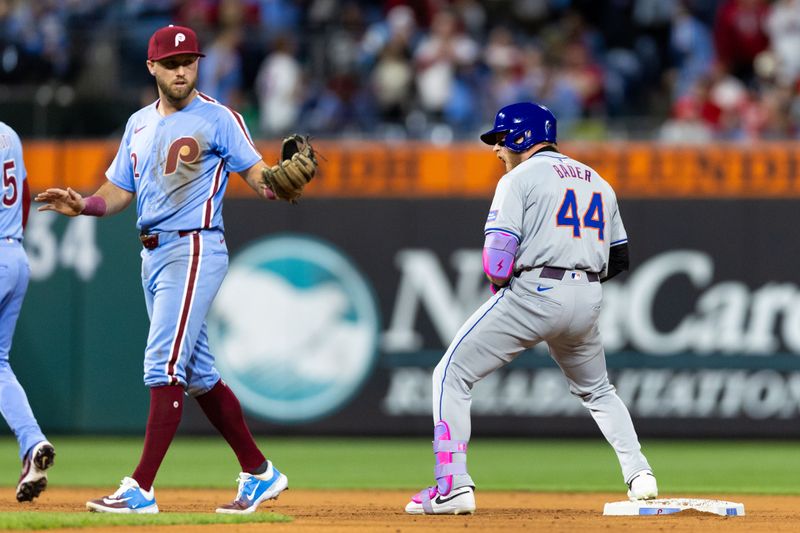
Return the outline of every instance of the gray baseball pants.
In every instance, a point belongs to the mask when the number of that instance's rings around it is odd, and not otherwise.
[[[650,467],[643,454],[629,412],[608,379],[604,352],[598,326],[602,300],[601,283],[588,281],[586,273],[578,271],[567,271],[562,280],[540,278],[541,267],[523,273],[481,306],[463,325],[433,373],[433,412],[434,424],[443,419],[450,427],[452,440],[469,441],[471,434],[471,389],[476,382],[512,361],[522,352],[543,341],[547,342],[551,356],[561,369],[568,382],[570,390],[590,412],[601,431],[616,452],[626,484],[637,473]],[[468,474],[454,476],[453,487],[475,484]],[[453,462],[466,461],[465,453],[453,454]]]

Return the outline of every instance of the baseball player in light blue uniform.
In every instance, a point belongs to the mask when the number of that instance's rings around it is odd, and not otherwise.
[[[23,232],[30,204],[30,195],[20,139],[14,130],[0,121],[0,196],[0,411],[13,432],[19,444],[19,454],[22,461],[22,472],[18,482],[16,496],[18,501],[31,501],[47,487],[47,470],[53,463],[55,451],[42,432],[33,414],[26,395],[10,366],[9,357],[15,327],[28,286],[30,270],[26,254],[22,246]]]
[[[205,318],[227,270],[228,260],[222,216],[222,201],[230,171],[239,173],[264,200],[275,197],[261,181],[262,169],[267,166],[254,146],[240,114],[195,90],[200,52],[195,33],[187,27],[171,26],[158,30],[150,39],[147,64],[158,85],[160,99],[130,116],[119,150],[106,174],[108,180],[92,197],[84,198],[73,190],[50,189],[35,199],[48,203],[39,210],[52,210],[68,215],[106,216],[121,211],[136,197],[138,229],[142,243],[142,284],[151,325],[144,360],[144,381],[152,394],[143,454],[136,471],[110,496],[86,502],[90,511],[121,513],[158,513],[152,484],[180,421],[184,392],[196,399],[207,416],[232,447],[242,467],[236,500],[217,509],[221,513],[253,513],[262,501],[275,498],[288,486],[288,480],[259,451],[247,427],[237,398],[219,377],[208,343]]]
[[[558,152],[556,141],[556,119],[546,107],[524,101],[504,107],[497,114],[494,128],[480,137],[504,163],[507,172],[499,181],[484,229],[483,267],[495,294],[464,323],[433,374],[433,396],[435,475],[436,485],[418,492],[405,507],[409,514],[468,514],[475,511],[474,483],[467,470],[467,449],[471,431],[470,417],[471,389],[476,382],[514,360],[520,353],[544,340],[567,380],[571,392],[582,401],[617,454],[630,500],[651,499],[658,495],[656,480],[643,454],[628,411],[609,382],[598,325],[602,301],[602,282],[629,268],[627,238],[613,189],[595,170]]]

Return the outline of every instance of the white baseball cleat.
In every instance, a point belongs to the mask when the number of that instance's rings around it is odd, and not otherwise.
[[[636,474],[628,483],[629,489],[627,493],[629,500],[634,501],[655,499],[658,495],[658,489],[656,479],[651,470],[643,470]]]
[[[447,495],[439,495],[437,487],[430,487],[424,489],[412,497],[411,501],[405,506],[405,511],[410,514],[450,514],[454,515],[469,514],[473,514],[476,508],[474,493],[474,488],[470,486],[465,486],[452,489]]]
[[[53,445],[47,441],[42,441],[35,445],[23,460],[22,471],[18,483],[16,491],[16,497],[19,502],[31,501],[38,496],[46,489],[48,480],[46,471],[54,464],[55,452]]]

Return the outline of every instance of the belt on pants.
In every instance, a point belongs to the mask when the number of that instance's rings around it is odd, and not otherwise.
[[[573,271],[573,269],[569,269],[558,267],[543,266],[539,274],[539,278],[562,280],[567,272]],[[591,282],[599,282],[600,278],[599,274],[595,272],[584,272],[588,281]],[[514,276],[517,277],[523,272],[532,270],[537,267],[527,267],[515,273]]]
[[[149,250],[152,250],[162,245],[182,237],[200,233],[203,229],[193,229],[191,230],[187,230],[163,232],[150,234],[142,233],[139,237],[143,247]]]

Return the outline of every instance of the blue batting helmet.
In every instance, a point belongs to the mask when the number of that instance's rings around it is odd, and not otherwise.
[[[520,102],[503,107],[496,115],[493,129],[481,135],[480,139],[485,143],[491,145],[496,144],[497,134],[507,133],[503,145],[515,152],[523,152],[539,142],[556,142],[556,119],[552,112],[546,107],[538,104],[527,102]]]

